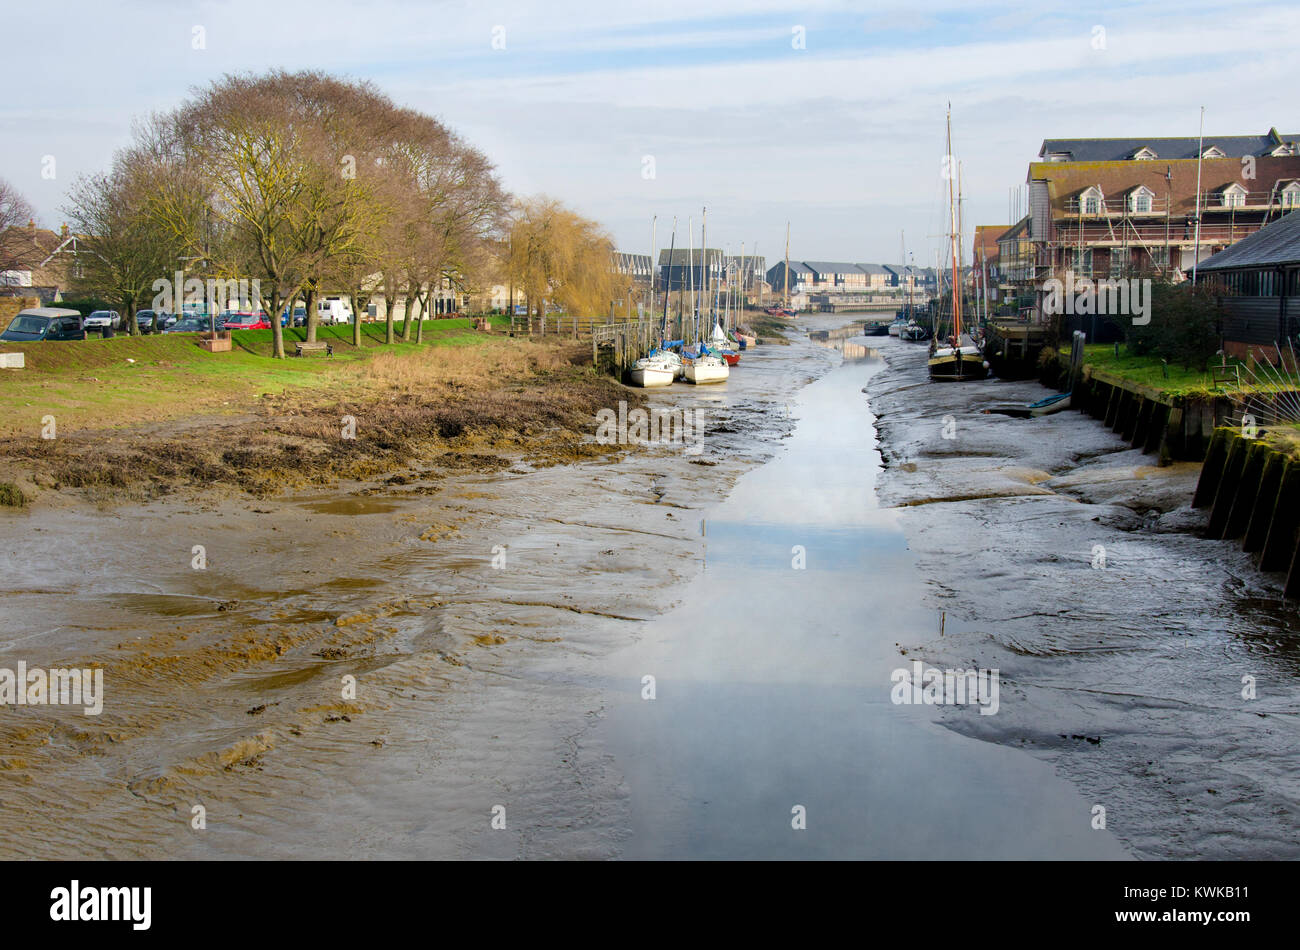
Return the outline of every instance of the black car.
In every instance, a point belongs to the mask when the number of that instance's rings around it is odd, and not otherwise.
[[[138,310],[135,315],[137,327],[141,334],[148,334],[156,332],[155,325],[157,314],[152,310]]]
[[[164,333],[199,332],[209,330],[209,321],[207,317],[191,316],[186,316],[164,329]]]
[[[0,336],[0,340],[15,342],[50,340],[84,340],[86,336],[83,328],[81,315],[75,311],[56,308],[31,308],[20,312]]]

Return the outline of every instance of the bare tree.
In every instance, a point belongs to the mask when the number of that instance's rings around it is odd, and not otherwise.
[[[138,153],[124,152],[119,155],[110,173],[79,178],[72,188],[69,205],[65,209],[73,228],[80,236],[80,274],[74,282],[80,292],[114,302],[122,308],[129,333],[139,335],[136,311],[154,296],[154,282],[167,274],[176,256],[175,247],[163,230],[157,227],[148,212],[150,191],[154,181],[145,157]]]
[[[30,242],[18,239],[17,229],[22,228],[32,219],[33,213],[32,207],[16,189],[5,180],[0,179],[0,272],[22,269],[27,262]],[[5,282],[0,278],[0,285]]]

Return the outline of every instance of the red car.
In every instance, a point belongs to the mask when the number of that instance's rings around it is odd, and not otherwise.
[[[249,312],[239,312],[224,321],[223,328],[227,330],[244,329],[269,329],[271,325],[267,316],[262,310],[255,313]]]

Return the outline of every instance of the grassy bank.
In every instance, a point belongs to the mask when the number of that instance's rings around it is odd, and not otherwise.
[[[1085,364],[1110,376],[1172,395],[1208,394],[1214,390],[1214,384],[1211,374],[1195,369],[1186,369],[1176,364],[1163,365],[1159,358],[1151,356],[1137,356],[1130,353],[1124,345],[1120,345],[1118,357],[1113,344],[1093,344],[1085,346]],[[1062,359],[1068,359],[1068,354],[1062,354]]]
[[[331,342],[335,354],[274,360],[272,330],[234,331],[232,352],[215,354],[199,349],[192,334],[169,334],[80,341],[0,344],[0,351],[24,351],[26,369],[0,371],[0,438],[38,432],[44,415],[54,415],[59,428],[77,429],[134,426],[202,413],[242,413],[254,407],[257,399],[298,391],[304,393],[349,385],[367,362],[383,354],[396,355],[449,348],[520,345],[526,344],[474,331],[469,319],[425,321],[423,343],[384,345],[384,324],[362,324],[362,347],[352,346],[352,326],[319,327],[318,339]],[[285,349],[291,353],[293,342],[305,340],[306,330],[285,329]],[[508,316],[496,320],[508,327]]]
[[[762,311],[746,313],[744,322],[753,332],[759,344],[766,345],[770,344],[789,345],[790,341],[784,331],[795,328],[795,321],[782,317],[774,316]]]
[[[1117,355],[1113,344],[1095,344],[1085,346],[1085,364],[1113,378],[1133,383],[1172,396],[1206,396],[1223,393],[1223,387],[1215,384],[1212,373],[1183,367],[1177,364],[1164,365],[1158,357],[1133,355],[1122,344]],[[1235,366],[1239,368],[1243,384],[1240,388],[1232,386],[1233,391],[1249,392],[1253,388],[1249,382],[1251,377],[1245,364],[1238,360],[1230,359],[1226,362],[1230,370]],[[1300,379],[1291,376],[1299,390]],[[1058,358],[1068,363],[1068,356],[1063,354]],[[1261,389],[1272,389],[1271,385]]]
[[[589,442],[595,411],[623,399],[636,404],[640,398],[591,370],[589,345],[555,337],[533,340],[473,332],[467,320],[426,323],[424,344],[382,345],[383,326],[367,327],[361,348],[350,346],[351,327],[323,328],[320,337],[336,343],[335,357],[270,358],[271,331],[236,331],[232,353],[208,354],[180,335],[37,345],[32,367],[0,376],[0,405],[6,410],[0,432],[0,480],[31,498],[50,490],[85,489],[98,501],[139,500],[180,489],[220,485],[261,495],[343,479],[428,478],[434,470],[495,470],[522,456],[535,464],[551,464],[609,451]],[[43,416],[56,417],[57,439],[40,438]]]

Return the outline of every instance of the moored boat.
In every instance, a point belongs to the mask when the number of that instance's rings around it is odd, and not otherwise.
[[[929,339],[932,335],[929,329],[913,321],[909,321],[899,334],[900,339],[910,342],[923,342]]]
[[[936,335],[931,343],[928,364],[931,381],[957,381],[982,380],[988,377],[989,365],[976,342],[963,334],[962,320],[961,261],[960,225],[957,215],[958,201],[954,198],[952,177],[949,176],[951,263],[952,270],[951,289],[951,320],[950,331],[941,347],[938,335],[938,323],[936,319]],[[948,116],[947,155],[952,155],[950,120]]]
[[[962,381],[987,379],[988,373],[988,365],[977,347],[972,344],[953,346],[950,341],[948,346],[935,348],[931,353],[928,363],[930,379],[937,381]]]
[[[693,358],[689,357],[683,359],[685,378],[689,383],[702,384],[724,382],[729,378],[729,366],[721,357],[713,355],[706,350]]]
[[[682,373],[682,358],[675,353],[666,350],[662,350],[637,360],[629,372],[629,376],[633,385],[647,388],[651,387],[671,385]]]

